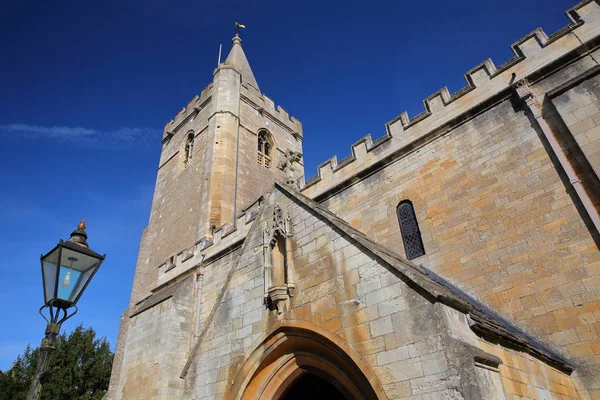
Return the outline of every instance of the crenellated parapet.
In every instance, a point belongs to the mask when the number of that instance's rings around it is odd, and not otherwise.
[[[187,121],[196,115],[209,104],[212,96],[212,90],[213,84],[211,83],[204,88],[199,95],[195,96],[185,107],[182,107],[175,117],[166,124],[163,130],[163,134],[162,141],[164,142],[174,135]]]
[[[192,246],[188,248],[182,249],[177,253],[170,256],[162,263],[158,267],[158,278],[156,286],[158,287],[184,273],[189,270],[198,266],[203,262],[211,259],[239,244],[244,240],[257,216],[263,201],[263,197],[260,197],[240,213],[236,217],[235,225],[227,224],[214,228],[210,237],[204,237],[200,239]]]
[[[600,44],[600,6],[597,0],[586,0],[569,9],[566,14],[570,21],[569,25],[548,36],[540,27],[511,45],[514,57],[497,67],[490,58],[463,74],[467,85],[452,94],[444,87],[423,100],[424,111],[411,118],[405,111],[386,124],[386,134],[374,142],[369,135],[352,144],[351,155],[338,162],[335,156],[318,166],[318,174],[306,181],[302,190],[304,194],[312,198],[317,198],[360,177],[364,173],[389,159],[418,148],[429,140],[450,130],[486,107],[501,96],[509,96],[514,83],[522,79],[527,79],[531,82],[541,79],[557,63],[566,64],[577,57],[584,56]]]
[[[274,101],[267,96],[261,93],[251,85],[247,84],[242,84],[241,89],[241,100],[248,104],[264,116],[282,127],[297,138],[301,140],[303,136],[302,125],[295,117],[289,115],[288,111],[279,105],[275,105]]]

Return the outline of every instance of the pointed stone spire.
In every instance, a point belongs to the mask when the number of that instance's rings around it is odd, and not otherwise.
[[[241,74],[243,84],[244,83],[248,83],[257,89],[259,89],[258,85],[249,64],[241,45],[242,41],[238,34],[236,34],[232,41],[233,46],[224,64],[225,64],[233,68]]]

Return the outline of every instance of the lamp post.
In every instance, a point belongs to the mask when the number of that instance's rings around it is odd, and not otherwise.
[[[85,221],[82,220],[77,229],[71,233],[70,239],[64,243],[61,239],[55,248],[46,254],[41,256],[41,263],[45,304],[40,308],[39,312],[47,323],[45,335],[40,347],[36,372],[31,383],[27,400],[38,400],[41,395],[41,377],[47,370],[51,353],[55,350],[56,337],[59,333],[62,323],[74,315],[78,310],[76,304],[94,275],[105,258],[88,247]],[[49,319],[41,312],[46,308],[48,309]]]

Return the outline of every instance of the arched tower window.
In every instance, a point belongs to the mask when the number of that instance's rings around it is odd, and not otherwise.
[[[193,154],[194,140],[194,132],[192,131],[188,133],[187,138],[185,143],[184,154],[184,166],[187,167],[192,158]]]
[[[406,256],[409,260],[419,257],[425,254],[425,252],[420,231],[412,203],[408,200],[404,200],[397,206],[397,212],[400,228],[405,250]]]
[[[263,130],[258,133],[258,149],[257,158],[258,164],[268,169],[271,167],[273,156],[274,147],[272,141],[269,136],[267,132]]]

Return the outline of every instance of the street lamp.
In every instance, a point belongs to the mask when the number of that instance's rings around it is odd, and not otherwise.
[[[40,308],[39,313],[47,322],[45,337],[41,343],[36,373],[31,383],[27,399],[36,400],[40,398],[41,392],[41,377],[47,369],[50,355],[55,348],[56,337],[60,330],[62,323],[74,315],[78,310],[76,304],[94,275],[105,258],[88,247],[85,221],[83,219],[77,229],[71,233],[70,239],[64,243],[61,239],[55,248],[46,254],[41,256],[41,263],[45,304]],[[49,319],[41,312],[46,308],[48,309]],[[69,313],[71,308],[75,308],[73,312]]]

